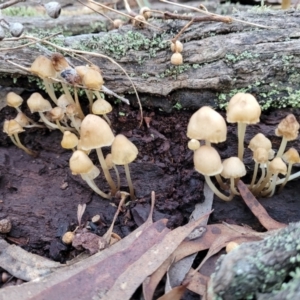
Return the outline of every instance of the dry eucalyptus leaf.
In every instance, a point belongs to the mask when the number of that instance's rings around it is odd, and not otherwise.
[[[169,291],[174,287],[181,285],[186,275],[190,269],[196,256],[196,253],[189,256],[183,258],[177,262],[171,265],[167,273],[167,280],[165,289],[165,293]],[[192,213],[190,217],[190,221],[195,220],[208,213],[212,210],[212,205],[214,197],[214,193],[205,182],[203,191],[205,199],[203,203],[196,204],[195,209]],[[203,227],[195,229],[189,236],[189,241],[200,237],[203,233]],[[202,223],[201,221],[201,226],[207,225],[208,217],[205,220],[204,218]]]
[[[235,225],[230,225],[230,228],[226,225],[220,224],[215,224],[213,225],[207,225],[205,233],[201,237],[197,239],[191,240],[184,240],[174,252],[164,262],[151,276],[147,278],[143,284],[143,292],[145,300],[150,300],[153,298],[154,292],[160,281],[166,273],[171,264],[185,257],[197,252],[209,249],[215,242],[217,245],[215,249],[216,253],[226,246],[227,241],[236,240],[241,237],[251,241],[254,240],[258,240],[262,238],[254,231],[248,228],[243,227]],[[212,256],[214,253],[212,251]],[[191,283],[193,280],[191,278]]]
[[[246,204],[250,209],[255,216],[257,217],[260,222],[267,230],[271,230],[283,228],[287,226],[288,225],[278,222],[271,218],[265,209],[257,200],[244,183],[240,180],[239,181],[237,185],[237,186],[242,197]]]
[[[63,266],[61,264],[42,257],[35,254],[30,253],[17,246],[8,244],[4,239],[0,239],[0,266],[12,275],[25,281],[30,281],[49,274],[55,270]]]
[[[175,287],[170,291],[164,295],[158,298],[157,300],[180,300],[184,293],[186,289],[186,285],[182,285]]]
[[[76,233],[72,242],[72,246],[76,249],[80,250],[84,249],[88,250],[91,255],[92,255],[101,250],[108,246],[107,245],[105,239],[93,233],[89,232],[79,232],[81,233]]]

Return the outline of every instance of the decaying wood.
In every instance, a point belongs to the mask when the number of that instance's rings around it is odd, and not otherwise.
[[[287,95],[288,89],[297,90],[299,80],[298,76],[300,65],[299,51],[300,47],[299,36],[299,28],[300,24],[299,11],[291,11],[239,12],[232,17],[272,28],[261,28],[234,21],[230,24],[207,22],[193,24],[183,34],[180,40],[185,43],[183,53],[184,65],[175,67],[171,65],[170,58],[172,54],[168,43],[164,44],[161,49],[157,46],[146,48],[142,41],[139,48],[137,38],[137,45],[129,45],[126,36],[130,32],[138,33],[152,41],[161,35],[163,41],[170,40],[185,25],[187,21],[173,20],[163,21],[155,20],[149,21],[154,25],[161,28],[161,31],[149,27],[145,29],[136,29],[129,25],[124,26],[118,30],[96,34],[77,35],[70,37],[60,37],[60,43],[69,48],[77,48],[81,45],[90,43],[95,52],[114,56],[113,52],[104,49],[110,46],[116,47],[116,42],[106,37],[121,35],[120,47],[125,47],[125,54],[115,59],[130,73],[139,93],[146,95],[142,99],[144,106],[158,106],[167,111],[177,102],[181,103],[183,107],[198,107],[200,103],[214,104],[220,93],[227,93],[235,89],[240,89],[251,85],[248,91],[260,97],[259,93],[272,94],[277,97]],[[0,52],[0,73],[2,77],[26,75],[23,71],[7,63],[7,60],[12,60],[26,66],[30,66],[35,57],[40,54],[49,54],[48,50],[43,46],[32,48],[24,48]],[[101,67],[107,87],[118,93],[132,93],[132,88],[124,73],[109,60],[90,56],[85,56],[90,60]],[[20,41],[7,42],[1,41],[0,48],[20,45]],[[107,39],[109,45],[96,45],[95,39],[100,38],[102,42]],[[11,80],[5,78],[0,80],[0,85],[11,84]],[[75,65],[82,64],[77,60],[71,59]],[[24,81],[18,80],[16,85],[20,84],[24,85]],[[157,97],[163,96],[164,100],[156,101]]]
[[[299,238],[300,230],[299,223],[292,223],[287,227],[278,231],[274,231],[273,235],[261,241],[242,244],[231,252],[219,259],[216,270],[212,277],[209,290],[212,292],[211,299],[218,295],[223,299],[245,299],[250,298],[258,292],[262,294],[260,299],[266,299],[263,294],[266,294],[267,299],[275,299],[276,294],[280,293],[281,285],[293,269],[298,275],[298,270],[299,263],[297,258],[299,255]],[[288,292],[289,296],[280,298],[276,297],[276,299],[295,299],[299,298],[299,290],[291,288]],[[273,291],[274,294],[268,294]],[[300,278],[297,274],[296,278]]]

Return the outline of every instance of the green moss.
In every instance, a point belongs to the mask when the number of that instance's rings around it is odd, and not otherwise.
[[[239,61],[247,59],[247,60],[251,59],[255,59],[255,58],[259,57],[259,54],[255,53],[255,54],[251,52],[247,51],[245,51],[237,55],[233,53],[230,53],[225,55],[225,62],[234,63],[238,62]]]
[[[27,6],[12,6],[2,10],[2,14],[6,16],[10,16],[15,17],[15,16],[22,17],[32,17],[45,15],[43,13],[37,10],[33,7]]]
[[[168,77],[172,77],[173,79],[177,79],[177,76],[190,69],[191,69],[192,66],[189,64],[184,64],[180,65],[177,66],[173,65],[172,65],[166,68],[164,72],[157,75],[157,77],[162,78]]]
[[[145,50],[148,54],[149,58],[156,56],[156,51],[167,48],[169,43],[165,39],[165,34],[154,34],[152,38],[148,38],[141,33],[136,31],[129,31],[124,34],[114,33],[116,32],[110,32],[101,37],[93,36],[89,39],[83,42],[78,43],[73,45],[73,48],[82,50],[87,51],[99,51],[111,57],[116,59],[120,59],[128,54],[128,51],[132,50],[139,51]],[[142,58],[139,59],[142,61]]]

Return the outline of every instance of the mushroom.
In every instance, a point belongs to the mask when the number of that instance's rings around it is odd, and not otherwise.
[[[56,72],[54,68],[53,67],[51,60],[46,57],[42,55],[39,55],[32,64],[30,68],[30,72],[36,75],[42,79],[46,90],[48,94],[54,103],[57,104],[57,99],[54,90],[53,85],[50,78],[55,78],[56,76]]]
[[[130,192],[131,201],[135,199],[134,190],[130,175],[129,164],[130,163],[135,159],[138,154],[138,150],[136,146],[122,134],[120,134],[115,137],[111,147],[112,160],[115,165],[124,165],[125,172]]]
[[[193,151],[197,150],[200,146],[200,142],[199,141],[195,139],[191,139],[188,143],[188,148]]]
[[[197,149],[194,153],[194,163],[195,169],[205,177],[205,181],[214,193],[221,199],[225,201],[231,201],[233,197],[233,194],[226,196],[219,191],[213,183],[210,178],[210,176],[214,176],[221,173],[223,169],[223,166],[221,162],[221,159],[218,153],[214,148],[210,146],[204,145]]]
[[[291,175],[292,165],[296,163],[300,162],[300,159],[298,151],[294,148],[291,148],[283,154],[282,159],[287,163],[288,163],[287,173],[285,179],[280,187],[278,192],[281,192],[284,187],[289,179],[290,175]]]
[[[69,162],[69,165],[73,175],[77,175],[80,174],[83,180],[85,180],[90,187],[98,194],[102,197],[108,199],[112,198],[107,194],[100,190],[96,185],[94,181],[95,178],[100,174],[100,170],[96,167],[87,155],[87,154],[82,151],[78,150],[76,150],[72,155]]]
[[[87,150],[96,149],[97,155],[102,168],[106,179],[111,189],[112,196],[116,194],[116,186],[112,179],[108,169],[102,152],[101,147],[111,146],[114,140],[114,136],[108,124],[100,117],[95,115],[89,114],[83,120],[81,124],[80,134],[81,146],[82,150]]]
[[[109,119],[106,114],[112,111],[112,107],[110,103],[104,99],[102,98],[98,98],[92,105],[92,112],[97,115],[103,115],[104,118],[111,127],[111,123]]]
[[[59,127],[55,124],[51,123],[45,116],[43,113],[44,112],[50,111],[52,108],[50,102],[42,97],[39,93],[33,93],[29,98],[27,101],[27,104],[31,112],[31,113],[38,112],[43,122],[51,128],[49,129],[59,129]]]
[[[275,131],[276,136],[282,136],[282,140],[278,151],[276,157],[281,157],[284,152],[285,149],[288,141],[291,141],[297,139],[299,128],[299,124],[293,114],[289,114],[281,121]]]
[[[243,161],[244,147],[244,138],[247,124],[255,124],[259,122],[261,112],[261,108],[258,103],[256,99],[251,94],[245,93],[238,93],[231,98],[228,104],[227,109],[227,122],[232,123],[238,123],[238,157]]]
[[[24,131],[24,130],[20,124],[15,120],[14,119],[12,120],[6,120],[4,121],[3,130],[10,138],[15,145],[26,152],[28,154],[32,156],[36,156],[36,154],[34,151],[30,150],[22,144],[19,138],[18,134]]]
[[[18,113],[21,112],[22,112],[20,108],[18,108],[22,105],[23,101],[22,97],[17,94],[13,92],[9,92],[6,97],[6,102],[8,106],[13,107],[16,109]]]
[[[258,167],[260,165],[262,169],[262,173],[260,178],[256,185],[255,184],[255,189],[257,189],[264,178],[265,176],[265,166],[268,165],[268,160],[269,158],[267,149],[265,148],[257,147],[259,148],[254,149],[253,154],[253,158],[255,162],[255,166],[252,178],[249,189],[251,190],[253,189],[256,178],[257,177]]]
[[[287,169],[286,165],[280,157],[276,157],[269,163],[268,172],[266,178],[264,179],[259,187],[254,193],[258,194],[262,191],[262,195],[270,197],[274,194],[276,186],[276,182],[278,174],[280,173],[284,175],[287,173]],[[269,182],[269,185],[266,190],[263,191],[263,190],[266,186]],[[271,183],[270,181],[271,178]]]
[[[75,148],[78,144],[78,138],[74,133],[70,133],[72,132],[66,130],[63,134],[63,138],[61,142],[61,146],[65,149],[73,149],[71,150],[75,151]]]
[[[206,145],[210,145],[210,143],[218,143],[226,141],[227,131],[226,122],[222,116],[214,110],[208,106],[203,106],[197,111],[193,114],[189,121],[187,129],[187,135],[190,139],[205,140]]]
[[[237,157],[231,157],[229,158],[224,160],[222,164],[223,164],[223,169],[221,173],[221,176],[227,179],[230,179],[230,187],[231,193],[235,194],[236,195],[240,195],[240,193],[236,191],[235,184],[235,180],[236,180],[246,175],[246,171],[244,163]]]

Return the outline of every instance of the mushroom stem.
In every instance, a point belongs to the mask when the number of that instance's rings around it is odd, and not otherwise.
[[[58,129],[60,128],[56,125],[50,122],[45,116],[42,112],[38,112],[43,122],[47,125],[52,129]]]
[[[80,104],[78,96],[77,87],[74,86],[74,96],[76,105],[78,108],[79,117],[82,119],[85,117]]]
[[[247,124],[246,123],[238,122],[238,156],[241,161],[243,161],[244,149],[244,138]]]
[[[289,181],[297,178],[300,177],[300,171],[297,172],[289,176],[287,181]],[[285,178],[281,178],[283,179],[277,180],[276,185],[282,184],[285,180]]]
[[[282,184],[281,185],[278,191],[279,194],[285,186],[286,184],[289,180],[292,168],[292,165],[294,164],[290,163],[288,165],[287,173]],[[278,182],[277,184],[278,180],[276,183],[277,186]],[[294,173],[293,175],[295,175]]]
[[[14,134],[13,136],[14,136],[16,143],[16,144],[19,148],[23,150],[28,154],[32,156],[36,156],[36,153],[30,150],[22,144],[19,138],[18,134]]]
[[[134,190],[130,174],[129,165],[127,164],[125,164],[124,167],[127,180],[130,192],[130,196],[131,200],[134,200],[135,199]]]
[[[86,181],[90,188],[92,188],[94,192],[96,192],[98,194],[102,197],[107,199],[111,199],[110,195],[107,194],[100,190],[96,185],[94,181],[84,174],[81,174],[83,180],[84,179]]]
[[[231,177],[230,178],[230,186],[231,194],[237,195],[241,195],[240,194],[236,189],[235,184],[235,178]],[[236,179],[239,180],[239,178]]]
[[[115,171],[117,179],[117,190],[120,190],[120,178],[118,170],[115,164],[113,164],[113,167]]]
[[[106,120],[110,127],[111,125],[111,123],[109,119],[106,114],[104,114],[102,115],[105,120]]]
[[[270,185],[267,190],[266,190],[262,192],[262,196],[266,196],[271,197],[273,196],[276,188],[276,180],[278,176],[278,173],[274,174],[273,174]]]
[[[92,113],[93,97],[93,92],[89,90],[85,89],[85,92],[87,97],[89,101],[89,112]]]
[[[204,174],[206,182],[213,192],[221,199],[225,201],[231,201],[233,197],[233,196],[232,192],[229,196],[226,196],[219,191],[215,186],[211,180],[211,178],[209,176],[205,175]]]
[[[255,165],[252,178],[249,188],[249,190],[252,190],[253,187],[256,179],[257,177],[258,167],[259,163],[255,162]]]
[[[270,173],[272,172],[268,172],[266,176],[263,181],[262,181],[260,185],[257,184],[256,186],[258,187],[252,192],[256,195],[260,195],[259,194],[265,187],[268,183],[270,179],[272,174]]]
[[[74,127],[79,134],[80,134],[80,128],[78,126],[73,114],[68,116],[70,119]]]
[[[224,182],[223,181],[220,175],[221,174],[217,174],[216,176],[215,174],[215,177],[218,183],[223,190],[227,190],[228,188]]]
[[[101,148],[97,148],[96,150],[99,161],[103,171],[106,179],[111,189],[111,193],[113,196],[115,195],[117,191],[116,186],[112,179],[105,161]]]
[[[53,102],[57,105],[57,98],[55,94],[54,89],[52,84],[48,78],[43,78],[43,81],[46,91],[50,97]]]
[[[283,154],[287,144],[287,140],[283,135],[282,139],[279,149],[277,153],[276,157],[281,157]]]

